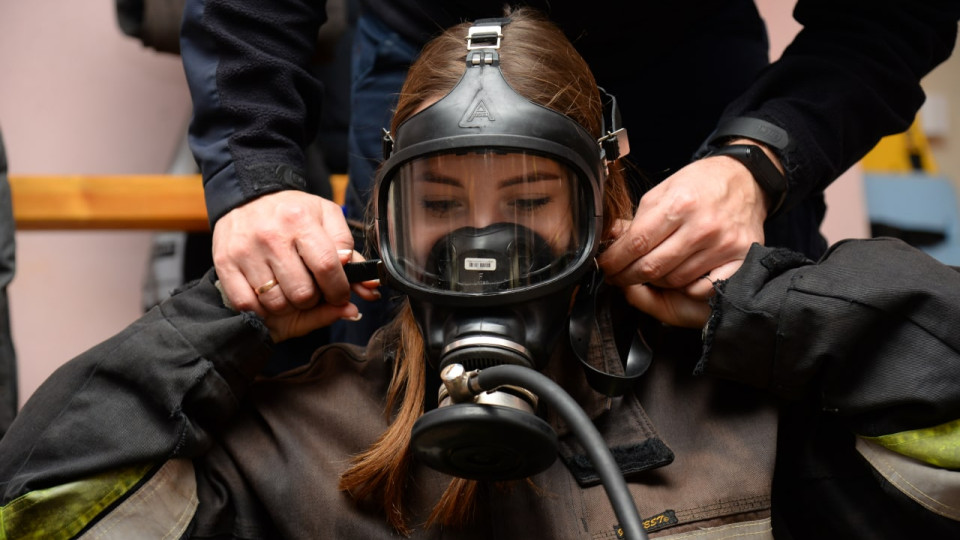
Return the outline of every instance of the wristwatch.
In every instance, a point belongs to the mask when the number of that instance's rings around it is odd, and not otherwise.
[[[767,217],[773,217],[781,208],[786,198],[788,185],[785,177],[778,169],[759,146],[747,144],[733,144],[712,149],[705,157],[720,156],[729,156],[741,162],[749,171],[759,186],[768,197],[770,206]]]
[[[758,184],[768,197],[770,205],[767,218],[772,217],[783,207],[788,189],[788,183],[785,177],[766,155],[761,148],[751,145],[740,144],[723,146],[727,141],[744,138],[764,144],[772,151],[782,156],[793,143],[786,130],[768,121],[749,117],[736,117],[722,121],[697,152],[695,158],[700,158],[717,155],[726,155],[740,161],[751,173]]]

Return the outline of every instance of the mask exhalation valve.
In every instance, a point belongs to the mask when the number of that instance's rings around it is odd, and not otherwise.
[[[626,538],[637,539],[647,538],[635,503],[619,468],[605,442],[589,418],[574,400],[557,384],[535,370],[515,365],[500,365],[477,371],[467,371],[460,365],[450,364],[441,371],[444,390],[440,393],[450,403],[426,414],[414,424],[411,446],[414,455],[430,467],[448,474],[469,479],[498,481],[524,478],[543,471],[554,463],[557,452],[557,436],[546,422],[529,412],[498,404],[482,405],[474,401],[485,394],[505,392],[532,406],[529,398],[535,394],[522,388],[534,389],[560,415],[584,448],[595,468]]]
[[[557,435],[549,425],[534,414],[538,400],[536,395],[521,387],[505,385],[486,392],[471,384],[478,372],[465,370],[461,364],[449,364],[441,372],[442,385],[438,395],[439,408],[427,413],[416,422],[412,432],[411,447],[416,457],[430,467],[446,474],[469,479],[498,481],[520,479],[542,472],[555,462],[558,449]]]

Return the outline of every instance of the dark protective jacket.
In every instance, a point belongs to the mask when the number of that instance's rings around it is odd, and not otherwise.
[[[748,535],[754,538],[954,538],[960,531],[960,421],[960,336],[955,330],[960,313],[960,273],[897,241],[873,240],[840,243],[817,265],[791,252],[754,246],[739,273],[719,285],[712,318],[701,335],[645,322],[641,325],[656,357],[634,392],[612,400],[586,388],[579,366],[559,357],[547,370],[587,411],[613,451],[652,538],[713,538]],[[258,318],[225,309],[210,276],[172,297],[113,338],[63,366],[32,396],[0,445],[0,521],[7,536],[139,538],[380,538],[392,535],[379,510],[354,502],[337,488],[338,474],[384,430],[383,399],[391,372],[395,336],[387,326],[364,348],[332,344],[318,350],[308,365],[275,377],[257,378],[270,356],[269,336]],[[414,538],[616,538],[616,521],[590,464],[561,421],[547,409],[543,415],[561,435],[560,461],[525,485],[484,487],[478,517],[464,530],[419,527],[448,479],[417,466],[408,485]],[[612,316],[605,310],[591,344],[590,364],[614,372],[620,364],[611,338]],[[777,419],[777,408],[805,421],[801,432]],[[791,474],[772,478],[775,458]]]
[[[685,165],[721,119],[742,116],[761,118],[787,129],[796,144],[780,156],[788,172],[789,192],[784,213],[767,223],[766,244],[787,247],[817,258],[826,247],[817,230],[825,212],[822,190],[873,147],[882,136],[907,129],[924,98],[918,81],[949,55],[955,43],[960,6],[957,0],[888,1],[862,0],[798,0],[794,14],[803,29],[777,62],[767,68],[767,37],[762,21],[750,0],[676,0],[669,2],[634,1],[626,12],[619,1],[528,0],[523,2],[543,9],[568,35],[591,66],[600,85],[618,97],[633,149],[630,158],[651,181],[658,181]],[[212,224],[228,211],[263,194],[284,189],[304,189],[302,148],[316,132],[320,91],[307,69],[324,11],[324,1],[189,0],[186,7],[180,48],[195,107],[190,141],[203,173],[208,211]],[[399,35],[419,44],[459,21],[501,15],[503,2],[451,0],[363,0],[363,8],[394,28]]]

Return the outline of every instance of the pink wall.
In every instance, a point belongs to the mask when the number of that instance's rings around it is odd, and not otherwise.
[[[189,119],[189,99],[178,58],[155,53],[121,34],[115,22],[113,1],[28,0],[4,2],[0,16],[0,118],[13,174],[80,173],[164,173]],[[25,399],[47,375],[64,361],[118,331],[140,314],[140,287],[147,262],[150,234],[142,232],[19,232],[18,237],[18,273],[10,290],[13,337],[19,356],[21,400]],[[831,239],[865,234],[859,179],[854,174],[831,188],[827,231]],[[758,1],[769,27],[775,55],[798,29],[790,17],[791,2]]]
[[[69,174],[164,173],[189,119],[189,98],[178,58],[154,53],[120,32],[116,24],[113,1],[28,0],[3,2],[0,14],[0,121],[12,174]],[[21,402],[61,363],[119,330],[140,314],[140,287],[150,247],[150,232],[23,232],[17,232],[17,274],[9,290],[14,344],[18,352]]]

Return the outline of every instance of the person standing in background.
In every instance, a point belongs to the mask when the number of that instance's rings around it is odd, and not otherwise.
[[[952,54],[960,8],[957,1],[901,2],[798,0],[793,17],[804,27],[777,62],[769,64],[766,28],[752,0],[637,2],[632,16],[618,16],[620,3],[527,0],[519,3],[543,8],[593,67],[600,85],[629,105],[622,108],[624,124],[630,131],[638,212],[600,262],[615,285],[639,285],[647,283],[705,300],[712,292],[708,279],[721,280],[735,272],[752,242],[793,249],[817,259],[827,246],[818,229],[826,211],[822,190],[885,136],[907,128],[924,99],[919,79]],[[348,230],[338,230],[333,244],[314,242],[337,211],[305,191],[303,147],[319,116],[320,90],[306,67],[313,54],[313,37],[325,18],[324,1],[295,0],[265,4],[251,0],[187,0],[181,36],[181,52],[194,103],[190,143],[203,172],[208,211],[213,229],[214,263],[233,305],[262,314],[309,308],[322,300],[343,305],[349,300],[348,285],[336,277],[342,258],[335,253],[356,247]],[[442,0],[362,0],[354,52],[348,218],[359,219],[368,197],[371,173],[379,159],[380,136],[408,66],[425,42],[446,25],[499,12],[501,2]],[[358,303],[373,329],[374,309]],[[341,339],[364,343],[367,336]]]

